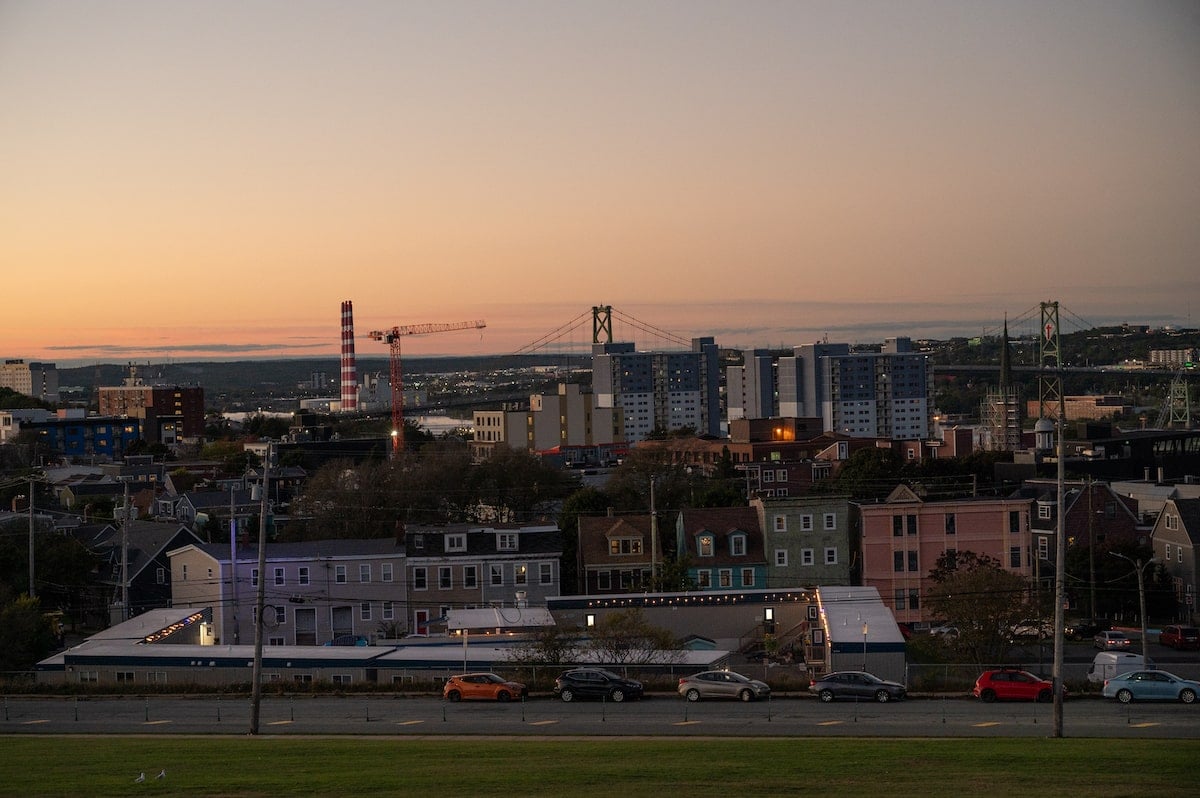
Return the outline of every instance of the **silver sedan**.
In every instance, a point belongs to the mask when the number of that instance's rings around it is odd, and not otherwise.
[[[679,678],[678,692],[688,700],[694,702],[704,698],[735,698],[745,702],[766,698],[770,695],[771,689],[766,683],[749,678],[736,672],[721,670],[711,670]]]

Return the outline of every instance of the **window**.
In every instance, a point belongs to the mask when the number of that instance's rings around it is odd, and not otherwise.
[[[1014,546],[1009,548],[1010,568],[1021,568],[1021,546]]]
[[[1177,549],[1177,562],[1181,564],[1183,563],[1183,546],[1178,546]]]
[[[424,549],[424,534],[414,534],[412,537],[413,548],[419,550]]]
[[[773,528],[775,532],[787,532],[787,517],[784,515],[774,515]]]
[[[706,557],[712,557],[714,552],[714,542],[712,537],[708,535],[704,535],[699,537],[697,541],[699,556]]]
[[[365,621],[370,621],[372,618],[372,608],[370,602],[360,602],[360,620]]]
[[[394,620],[394,604],[390,601],[384,601],[382,604],[382,619],[386,621]]]
[[[775,550],[774,556],[776,567],[786,567],[788,564],[788,551],[782,547]]]
[[[829,531],[836,530],[837,528],[836,514],[832,513],[826,513],[824,516],[824,530]]]
[[[950,535],[956,535],[956,515],[953,513],[947,513],[945,516],[945,534]]]
[[[912,587],[909,591],[909,607],[914,610],[920,609],[919,590]]]
[[[743,568],[741,571],[741,578],[742,582],[741,586],[745,588],[754,587],[755,583],[754,568]]]
[[[447,590],[452,588],[452,570],[450,566],[439,566],[439,590]]]
[[[765,470],[762,474],[762,481],[765,483],[773,483],[775,479],[774,471],[769,470]]]
[[[334,684],[341,684],[343,685],[352,683],[352,677],[348,674],[331,674],[331,682]]]
[[[166,584],[166,573],[165,568],[159,567],[155,571],[156,580],[156,584],[161,585]]]
[[[445,535],[445,552],[465,552],[467,549],[467,537],[465,533],[454,533]]]
[[[256,567],[251,570],[251,587],[258,587],[259,575],[259,571]]]
[[[1048,538],[1044,536],[1037,536],[1037,553],[1039,558],[1043,560],[1048,559],[1049,550],[1048,545]]]
[[[805,514],[800,516],[800,525],[802,531],[813,531],[813,515]]]
[[[599,571],[597,574],[597,589],[606,591],[611,589],[611,577],[609,571]]]
[[[711,572],[706,569],[697,570],[697,584],[700,589],[707,589],[711,587]]]
[[[539,564],[539,583],[542,585],[551,585],[553,582],[553,567],[551,562],[543,562]]]
[[[814,550],[810,548],[801,549],[801,566],[810,566],[814,565],[815,559],[814,554]]]
[[[1051,505],[1039,503],[1038,506],[1038,516],[1039,520],[1048,520],[1052,518],[1052,509]]]
[[[633,572],[628,570],[622,570],[619,575],[620,585],[623,590],[631,590],[633,587]]]
[[[527,565],[523,563],[519,563],[514,566],[514,581],[516,585],[527,585]]]
[[[347,583],[347,569],[345,565],[335,565],[335,583],[339,584],[343,584]]]
[[[278,567],[274,569],[274,586],[285,586],[285,576],[284,569]]]
[[[745,556],[746,552],[746,537],[743,535],[733,535],[730,540],[730,553],[734,556]]]
[[[188,578],[187,565],[183,564],[181,568],[181,580],[186,582]]]
[[[895,537],[903,537],[903,516],[897,515],[892,517],[893,535]]]
[[[721,588],[732,588],[732,573],[731,569],[720,569],[718,572],[718,583]]]
[[[147,682],[154,684],[165,684],[167,680],[167,676],[166,672],[161,672],[153,671],[147,673]]]
[[[275,606],[274,610],[275,614],[275,621],[277,625],[286,624],[286,608],[282,606]]]
[[[897,588],[895,591],[895,596],[894,601],[896,610],[905,610],[906,606],[907,590],[904,588]]]
[[[478,587],[477,565],[468,565],[463,567],[463,588],[474,589]]]
[[[1020,511],[1009,511],[1008,515],[1009,517],[1009,533],[1016,534],[1020,532]]]
[[[393,581],[393,564],[389,562],[381,563],[381,580],[386,583]]]
[[[610,555],[640,555],[642,552],[642,542],[640,538],[615,538],[610,541]]]
[[[490,575],[490,584],[493,586],[501,586],[504,584],[503,577],[503,565],[489,565]]]
[[[371,568],[370,564],[360,564],[359,569],[359,579],[360,583],[367,582],[371,582]]]
[[[497,550],[502,551],[516,551],[518,547],[517,533],[505,532],[503,533],[497,533]]]
[[[907,561],[908,566],[907,570],[910,572],[915,572],[919,571],[918,550],[907,551]]]
[[[79,683],[94,683],[98,682],[98,673],[95,671],[79,671]]]
[[[1164,558],[1166,561],[1170,561],[1172,557],[1172,548],[1170,543],[1166,543],[1164,549]]]
[[[303,566],[298,568],[298,585],[310,585],[309,569],[308,567]]]
[[[1168,512],[1165,516],[1165,527],[1169,530],[1179,530],[1179,517]]]
[[[827,565],[836,565],[838,561],[837,551],[837,547],[826,547],[824,551],[825,563]]]
[[[910,514],[906,516],[907,528],[907,535],[917,535],[917,516],[914,514]]]
[[[130,671],[116,671],[114,674],[117,683],[134,683],[134,672]]]
[[[417,566],[413,568],[413,589],[422,591],[427,589],[427,569],[422,566]]]

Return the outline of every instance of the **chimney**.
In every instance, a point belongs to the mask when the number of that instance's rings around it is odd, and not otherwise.
[[[352,301],[343,301],[341,305],[341,369],[340,380],[341,410],[343,412],[357,412],[357,378],[354,343],[354,331],[352,305]]]

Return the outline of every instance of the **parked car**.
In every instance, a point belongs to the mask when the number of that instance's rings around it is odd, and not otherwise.
[[[736,698],[745,702],[769,697],[771,689],[765,682],[752,679],[736,672],[721,670],[711,670],[680,678],[678,684],[678,692],[688,700],[694,702],[704,698]]]
[[[953,640],[959,637],[960,632],[957,626],[950,624],[943,624],[931,628],[929,631],[931,635],[938,636],[948,640]]]
[[[1093,637],[1100,632],[1111,630],[1111,623],[1106,619],[1083,618],[1066,624],[1064,628],[1064,633],[1066,637],[1077,640],[1085,640]]]
[[[1124,633],[1119,631],[1105,631],[1095,635],[1094,640],[1094,647],[1103,650],[1124,650],[1130,648],[1132,644],[1132,640]]]
[[[1115,652],[1105,651],[1096,654],[1087,674],[1087,681],[1094,683],[1101,683],[1116,676],[1131,671],[1156,667],[1154,661],[1141,655],[1130,652],[1119,651]]]
[[[525,684],[507,680],[497,674],[488,672],[480,672],[456,675],[449,678],[443,687],[443,697],[452,702],[475,699],[493,700],[507,702],[514,698],[528,696],[528,690]]]
[[[971,693],[987,704],[997,700],[1032,700],[1042,702],[1050,701],[1053,697],[1053,683],[1024,670],[1012,668],[1002,668],[986,671],[978,677]],[[1066,698],[1066,689],[1064,685],[1062,697]]]
[[[809,685],[809,691],[816,695],[824,702],[830,702],[838,698],[853,698],[870,699],[883,703],[896,699],[906,698],[906,687],[896,682],[884,680],[867,672],[859,671],[845,671],[826,674]]]
[[[1030,619],[1021,621],[1010,628],[1010,640],[1035,639],[1041,639],[1052,637],[1054,633],[1053,623],[1045,620]]]
[[[1163,626],[1159,636],[1159,644],[1180,650],[1191,649],[1200,649],[1200,631],[1197,627],[1176,625]]]
[[[1187,704],[1194,703],[1200,692],[1200,682],[1184,679],[1162,670],[1129,671],[1105,681],[1102,693],[1105,698],[1114,698],[1122,703],[1129,703],[1135,700],[1177,700]]]
[[[621,702],[630,698],[641,698],[643,694],[643,686],[641,682],[623,677],[602,668],[578,668],[563,672],[556,678],[554,692],[566,703],[578,698],[604,698],[616,702]]]

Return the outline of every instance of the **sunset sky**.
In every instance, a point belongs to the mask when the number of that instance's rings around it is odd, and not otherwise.
[[[1188,0],[735,2],[644,0],[487,2],[0,0],[0,357],[75,363],[337,354],[340,301],[353,300],[362,356],[386,350],[363,337],[371,328],[484,319],[488,328],[411,339],[410,354],[505,354],[533,342],[601,303],[682,337],[713,335],[723,347],[793,346],[822,337],[846,341],[980,333],[1052,299],[1066,307],[1064,327],[1122,322],[1200,326],[1200,4]],[[566,337],[579,347],[590,341],[591,321]]]

